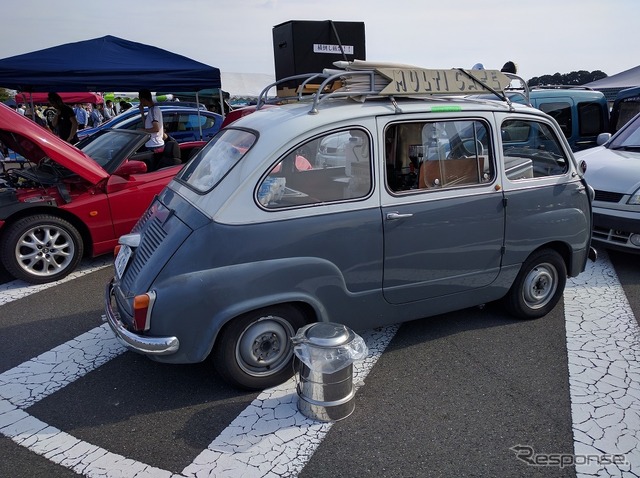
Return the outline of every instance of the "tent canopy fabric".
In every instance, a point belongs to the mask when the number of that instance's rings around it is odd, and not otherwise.
[[[59,94],[65,104],[89,103],[102,104],[104,101],[103,97],[95,93],[87,92],[61,92]],[[49,103],[48,98],[48,93],[39,93],[21,92],[16,94],[15,101],[19,103],[24,103],[45,104]]]
[[[640,86],[640,66],[626,70],[617,74],[588,83],[584,85],[594,89],[619,88],[627,88],[636,86]]]
[[[112,91],[116,89],[130,91],[136,91],[142,88],[153,90],[166,90],[197,91],[207,88],[221,88],[220,70],[177,54],[155,47],[134,42],[111,36],[104,36],[99,38],[61,45],[0,60],[0,87],[26,92],[47,92]]]
[[[229,73],[221,72],[221,79],[223,86],[223,97],[230,100],[247,98],[256,99],[266,86],[275,82],[274,75],[255,73]],[[198,91],[198,95],[200,99],[217,99],[221,96],[219,89],[206,89]],[[162,91],[157,94],[165,94],[169,93],[173,94],[182,100],[187,98],[190,100],[195,97],[194,92],[176,91]],[[275,94],[275,89],[271,89],[271,94]]]
[[[252,73],[228,73],[222,72],[223,90],[229,93],[231,98],[257,98],[264,88],[275,82],[275,75]],[[270,93],[275,93],[275,87]]]

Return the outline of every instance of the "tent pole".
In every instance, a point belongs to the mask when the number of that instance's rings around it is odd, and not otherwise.
[[[221,114],[224,121],[225,115],[224,99],[223,94],[222,87],[221,85],[219,89],[218,87],[219,95],[219,100],[220,104]]]
[[[32,92],[29,92],[30,100],[30,107],[32,115],[32,119],[35,123],[35,111],[34,107],[33,98]]]
[[[202,124],[200,111],[199,98],[198,91],[196,91],[196,98],[197,110],[198,118],[199,130],[200,140],[204,139],[203,138],[202,129]]]

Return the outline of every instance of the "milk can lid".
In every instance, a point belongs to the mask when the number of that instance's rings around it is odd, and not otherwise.
[[[312,325],[306,330],[305,334],[308,343],[318,346],[327,347],[345,345],[354,339],[355,333],[350,329],[342,324],[328,323],[321,322]]]

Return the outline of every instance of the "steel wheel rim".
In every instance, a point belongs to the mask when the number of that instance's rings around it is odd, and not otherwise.
[[[72,263],[75,252],[75,245],[72,237],[65,229],[52,225],[40,225],[29,229],[17,241],[15,249],[15,258],[19,266],[30,275],[41,277],[50,277],[62,272]]]
[[[241,335],[236,346],[236,361],[241,369],[246,373],[253,376],[262,376],[274,374],[283,369],[288,363],[293,354],[290,339],[294,333],[293,328],[290,323],[281,317],[275,316],[266,316],[248,326]]]
[[[553,297],[558,287],[558,273],[556,268],[550,263],[542,263],[531,270],[527,275],[524,282],[523,291],[523,298],[527,306],[532,309],[539,309],[547,305]]]

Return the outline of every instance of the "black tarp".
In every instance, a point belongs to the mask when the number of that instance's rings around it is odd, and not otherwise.
[[[0,87],[26,92],[48,92],[111,91],[115,90],[134,91],[144,88],[154,91],[164,90],[191,91],[214,88],[222,88],[219,69],[159,48],[126,40],[112,36],[65,44],[0,60]]]

